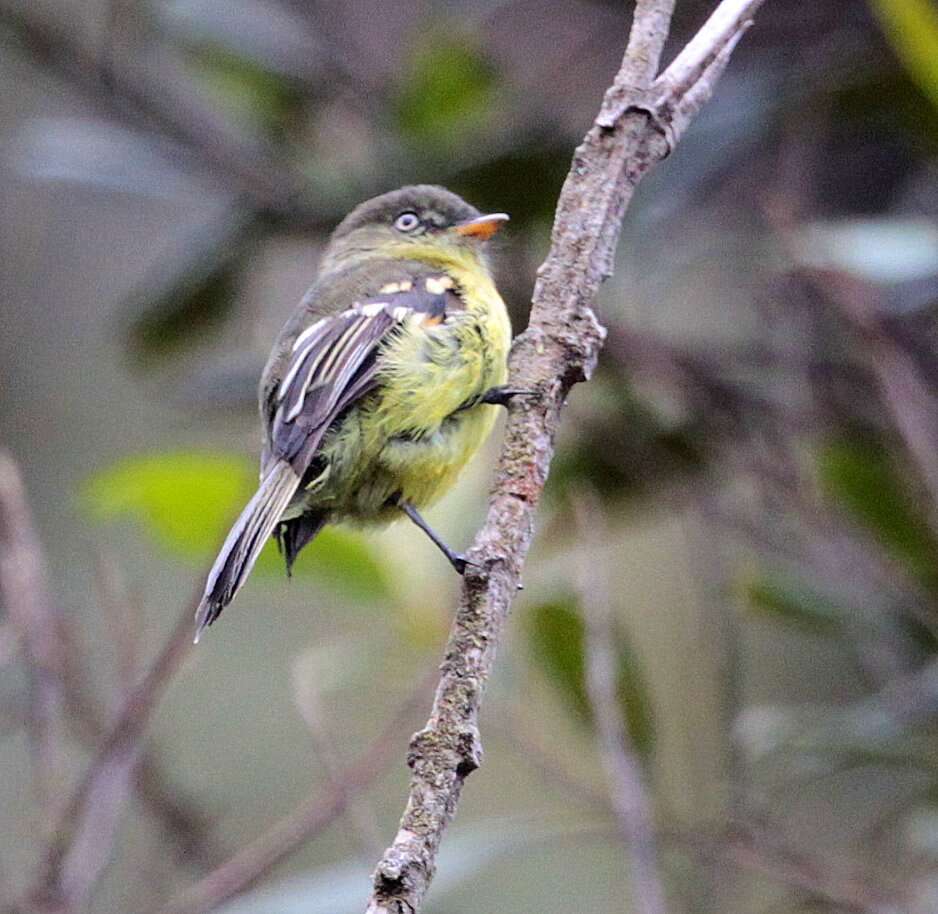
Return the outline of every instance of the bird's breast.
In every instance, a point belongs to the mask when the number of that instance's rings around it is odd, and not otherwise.
[[[504,305],[491,283],[488,289],[476,289],[465,294],[465,309],[449,315],[438,325],[429,325],[415,319],[384,353],[380,384],[371,418],[376,441],[381,441],[379,461],[407,499],[418,505],[428,505],[445,492],[455,481],[459,473],[489,435],[497,416],[497,407],[471,404],[491,387],[506,383],[510,327]]]
[[[466,309],[449,313],[441,320],[427,320],[424,315],[415,315],[382,352],[379,376],[379,410],[387,414],[388,421],[398,425],[393,436],[430,434],[441,428],[450,418],[456,418],[466,405],[490,388],[504,383],[507,372],[507,354],[511,331],[501,298],[490,305],[466,296]]]
[[[361,522],[384,522],[398,513],[387,506],[392,495],[400,495],[418,507],[426,507],[445,493],[491,432],[499,408],[474,402],[489,388],[505,383],[511,332],[507,312],[490,279],[473,271],[463,277],[452,271],[462,306],[444,314],[442,321],[427,321],[427,314],[414,313],[381,348],[375,388],[326,440],[323,453],[331,472],[320,490],[309,493],[309,498],[346,519]]]

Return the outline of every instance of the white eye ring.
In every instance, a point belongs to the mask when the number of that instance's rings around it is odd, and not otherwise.
[[[416,213],[408,211],[400,214],[396,219],[393,226],[398,230],[404,232],[410,232],[417,228],[421,223],[419,218]]]

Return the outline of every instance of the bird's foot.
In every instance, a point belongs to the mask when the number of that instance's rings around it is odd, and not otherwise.
[[[537,392],[530,389],[516,388],[505,386],[497,386],[489,389],[482,395],[478,402],[493,405],[508,406],[511,401],[517,397],[526,397],[535,396]]]
[[[464,576],[468,567],[479,568],[479,564],[469,560],[465,554],[449,551],[446,556],[452,566],[460,576]]]

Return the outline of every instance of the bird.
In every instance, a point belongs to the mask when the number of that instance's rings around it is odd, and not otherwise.
[[[504,212],[483,213],[446,188],[427,184],[402,187],[359,204],[337,225],[324,251],[316,278],[277,338],[259,383],[259,409],[263,432],[259,487],[232,527],[208,575],[196,616],[196,642],[239,592],[268,539],[275,538],[289,574],[299,552],[328,524],[383,525],[405,516],[419,527],[461,575],[470,564],[464,555],[451,549],[424,519],[421,512],[445,494],[492,431],[498,409],[525,392],[507,387],[507,360],[512,333],[508,312],[493,280],[489,240],[510,219]]]

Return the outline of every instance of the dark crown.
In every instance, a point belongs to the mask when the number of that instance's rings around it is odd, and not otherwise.
[[[365,225],[385,224],[391,225],[402,212],[414,212],[427,224],[441,229],[479,216],[480,212],[457,195],[440,186],[430,185],[412,185],[384,194],[361,203],[346,216],[333,233],[333,239],[340,238]]]

